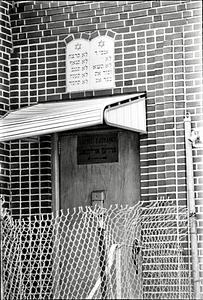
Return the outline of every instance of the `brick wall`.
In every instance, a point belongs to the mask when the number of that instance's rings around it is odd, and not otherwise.
[[[10,24],[10,18],[9,11],[11,4],[7,1],[1,1],[0,6],[1,19],[0,20],[1,23],[0,30],[1,43],[0,48],[1,49],[0,54],[0,62],[1,60],[0,69],[0,118],[9,110],[9,87],[10,83],[9,78],[10,80],[10,59],[12,48],[12,40]],[[6,201],[6,205],[8,208],[9,198],[9,143],[0,143],[0,195],[3,195]]]
[[[47,213],[51,211],[51,146],[50,136],[43,136],[38,139],[30,140],[12,141],[10,144],[11,149],[10,156],[11,190],[10,188],[11,200],[11,212],[14,217],[23,217],[31,215],[39,215],[42,213]],[[30,28],[29,21],[32,25],[35,14],[29,10],[26,22],[24,20],[24,11],[26,7],[31,8],[32,1],[16,1],[10,11],[13,42],[13,53],[11,59],[11,69],[10,80],[11,84],[10,99],[10,109],[13,110],[34,104],[40,101],[41,89],[45,84],[43,80],[45,72],[44,63],[45,59],[39,49],[44,49],[37,45],[32,45],[28,47],[21,47],[24,32]],[[19,35],[19,39],[16,43],[16,32],[23,32]],[[25,22],[28,27],[20,28]],[[31,33],[33,34],[37,36],[37,33]],[[30,37],[26,36],[26,39]]]
[[[51,160],[50,141],[49,137],[43,137],[35,141],[29,141],[23,140],[19,142],[11,142],[10,161],[11,183],[11,210],[13,217],[23,217],[33,215],[38,215],[51,212]]]
[[[140,91],[147,91],[147,125],[148,135],[141,137],[141,174],[142,200],[153,200],[160,196],[176,199],[178,204],[186,206],[186,166],[184,138],[184,117],[188,111],[191,115],[193,129],[202,126],[201,69],[202,62],[201,43],[201,1],[197,0],[155,1],[28,1],[26,5],[16,1],[15,5],[11,13],[11,20],[13,44],[15,56],[11,61],[11,81],[10,108],[14,109],[40,102],[56,100],[67,100],[71,98],[84,97],[88,95],[110,94]],[[82,33],[91,33],[98,30],[103,33],[111,29],[115,34],[115,70],[116,88],[113,90],[66,94],[65,59],[65,39],[70,35],[76,36]],[[51,186],[49,138],[43,137],[40,143],[21,142],[21,145],[13,141],[11,154],[12,196],[12,203],[17,203],[13,213],[18,214],[22,212],[24,202],[29,211],[32,201],[32,192],[36,210],[39,201],[43,200],[50,208]],[[201,202],[203,197],[202,153],[201,149],[193,149],[195,192],[198,222],[198,235],[201,270],[203,270],[203,223],[202,206]],[[44,167],[43,175],[40,170],[39,165]]]

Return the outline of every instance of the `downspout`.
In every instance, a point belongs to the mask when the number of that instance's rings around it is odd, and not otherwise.
[[[59,246],[60,248],[60,242],[59,244],[60,236],[60,230],[59,215],[60,203],[59,176],[60,172],[59,167],[59,144],[58,133],[53,133],[51,139],[52,144],[51,145],[52,171],[52,206],[54,219],[53,232],[53,254],[54,252],[56,257],[60,257]],[[53,263],[53,268],[56,272],[54,277],[53,284],[54,288],[53,293],[53,298],[58,300],[59,296],[58,290],[60,281],[60,276],[59,271],[61,262],[59,260],[58,264],[57,262]]]
[[[184,120],[185,126],[185,136],[186,158],[186,169],[187,191],[187,204],[189,213],[190,229],[191,249],[191,253],[192,269],[193,275],[194,295],[194,299],[201,299],[200,290],[200,282],[199,265],[198,252],[197,229],[196,211],[195,206],[194,188],[193,167],[192,150],[191,131],[191,119],[190,114],[187,114]]]
[[[52,159],[52,202],[53,212],[58,214],[59,212],[60,207],[59,202],[60,193],[59,190],[59,156],[58,135],[57,133],[53,133],[52,136],[52,151],[51,155]]]

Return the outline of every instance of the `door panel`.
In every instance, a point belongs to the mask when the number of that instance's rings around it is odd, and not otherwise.
[[[61,145],[60,166],[60,179],[61,201],[61,208],[64,209],[82,206],[87,206],[91,205],[91,192],[97,190],[104,190],[106,197],[104,206],[108,207],[112,204],[127,204],[132,205],[136,203],[140,200],[140,189],[139,144],[139,137],[137,133],[126,131],[118,132],[118,152],[119,157],[118,162],[106,163],[84,164],[77,164],[77,135],[63,135],[60,140]]]
[[[87,206],[91,205],[91,195],[92,191],[104,190],[106,196],[104,202],[104,207],[108,208],[112,204],[132,205],[138,202],[140,198],[139,135],[128,131],[118,131],[118,157],[116,162],[113,154],[107,163],[98,163],[98,157],[96,157],[97,163],[90,163],[84,164],[84,156],[82,160],[82,164],[78,164],[77,153],[77,134],[62,135],[60,139],[61,148],[60,161],[60,185],[61,197],[60,208],[64,210],[82,206]],[[63,225],[66,229],[62,234],[59,243],[59,248],[65,249],[61,260],[60,275],[60,282],[64,284],[64,288],[67,298],[77,298],[79,294],[86,298],[92,290],[93,291],[99,277],[103,283],[103,289],[100,285],[96,293],[104,294],[107,284],[103,268],[113,243],[120,243],[120,236],[115,232],[123,232],[123,228],[125,221],[120,219],[120,223],[116,222],[116,228],[114,228],[114,219],[110,220],[114,215],[109,216],[108,223],[113,226],[107,230],[105,222],[101,224],[97,217],[91,213],[87,215],[81,212],[71,215],[71,221],[67,220]],[[102,150],[112,151],[113,147],[107,143]],[[111,269],[115,270],[117,262],[114,261],[114,265]],[[85,147],[81,147],[85,154],[91,149],[85,152]],[[79,283],[78,288],[74,288],[77,281]],[[95,152],[98,153],[98,146]],[[112,159],[114,162],[108,162]],[[120,270],[119,274],[124,271]],[[115,279],[115,275],[111,279]]]

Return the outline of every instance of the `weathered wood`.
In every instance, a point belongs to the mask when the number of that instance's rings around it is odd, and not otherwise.
[[[139,146],[139,137],[137,133],[127,131],[119,132],[119,162],[98,164],[78,165],[77,162],[77,135],[69,135],[61,137],[60,175],[61,201],[61,208],[66,209],[81,206],[91,205],[91,192],[95,190],[104,190],[106,194],[106,198],[104,206],[108,207],[112,204],[126,204],[133,205],[139,201],[140,195]]]

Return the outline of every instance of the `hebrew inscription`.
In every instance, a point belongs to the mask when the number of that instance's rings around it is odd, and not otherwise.
[[[90,41],[83,39],[78,39],[74,40],[67,44],[67,60],[66,64],[67,70],[67,92],[89,90],[112,88],[115,86],[114,63],[114,40],[107,36],[98,36]]]
[[[67,89],[68,91],[72,91],[85,90],[89,88],[89,43],[87,40],[81,39],[76,39],[78,40],[74,40],[68,44],[67,49],[67,60],[66,64],[67,70],[66,69],[67,75],[66,73],[67,79]]]
[[[115,83],[114,76],[114,43],[113,39],[107,36],[102,36],[100,37],[95,38],[91,41],[90,54],[91,52],[90,59],[90,79],[91,87],[94,89],[103,89],[110,88],[114,87]]]

